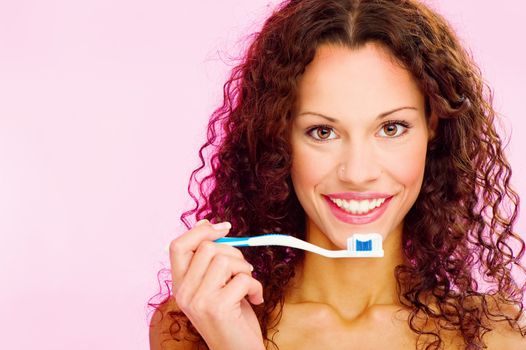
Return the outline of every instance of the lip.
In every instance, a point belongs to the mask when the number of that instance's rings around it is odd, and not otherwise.
[[[372,222],[378,219],[386,210],[392,198],[392,196],[385,197],[385,195],[367,196],[369,197],[362,196],[358,197],[354,194],[350,193],[347,193],[345,198],[335,196],[331,194],[329,199],[329,196],[323,196],[327,203],[331,211],[336,218],[341,221],[349,224],[360,225],[367,224]],[[345,211],[337,206],[330,198],[334,198],[347,199],[364,199],[381,198],[385,198],[384,202],[381,206],[374,209],[370,212],[366,214],[352,214]],[[371,195],[371,193],[367,193],[363,195]],[[350,194],[352,197],[348,198]]]

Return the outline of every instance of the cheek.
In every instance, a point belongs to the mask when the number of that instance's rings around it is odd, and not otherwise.
[[[307,154],[302,150],[297,148],[293,148],[292,158],[292,162],[291,175],[292,179],[296,192],[301,192],[301,188],[310,184],[315,183],[317,176],[315,167],[311,163]]]
[[[303,145],[299,147],[292,145],[292,160],[291,177],[296,191],[301,198],[301,192],[311,189],[318,185],[327,174],[331,167],[332,161],[328,156],[315,152],[307,146]]]
[[[407,147],[402,151],[392,156],[390,160],[385,163],[391,176],[395,178],[397,182],[409,189],[413,189],[418,193],[421,185],[425,167],[426,151],[426,144],[416,144],[410,147]]]

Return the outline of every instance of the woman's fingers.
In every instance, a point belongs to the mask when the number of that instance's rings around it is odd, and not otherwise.
[[[229,246],[215,243],[208,241],[204,241],[200,245],[195,253],[189,266],[185,274],[178,284],[178,289],[182,287],[187,292],[195,291],[201,285],[206,273],[209,269],[213,268],[214,273],[218,273],[219,279],[222,278],[226,281],[233,275],[240,272],[245,272],[250,273],[252,270],[252,266],[244,260],[242,253],[236,248]]]
[[[208,305],[213,304],[218,302],[217,298],[213,296],[230,281],[232,277],[241,273],[250,274],[253,269],[251,265],[244,260],[224,255],[215,255],[212,259],[205,267],[204,275],[200,279],[196,276],[188,274],[179,285],[175,296],[178,304],[181,308],[185,306],[189,307],[193,304]],[[234,304],[240,301],[238,299]]]
[[[213,241],[226,235],[231,227],[230,223],[226,222],[213,225],[206,220],[201,220],[190,230],[170,243],[170,260],[174,287],[173,291],[179,306],[183,312],[192,315],[197,315],[196,310],[208,311],[213,313],[219,307],[226,307],[230,308],[236,305],[243,309],[249,305],[243,302],[245,297],[253,304],[258,304],[262,302],[263,289],[260,282],[251,277],[252,267],[244,258],[240,250],[230,246],[214,243]]]
[[[231,311],[234,306],[240,307],[239,304],[246,296],[251,304],[261,304],[263,301],[263,289],[260,282],[251,277],[252,267],[247,261],[222,255],[216,255],[210,263],[202,281],[195,289],[184,281],[180,286],[176,296],[177,303],[181,309],[198,314],[205,313],[211,316],[221,318]]]
[[[212,224],[207,221],[202,221],[193,228],[171,242],[169,251],[173,282],[176,283],[182,279],[188,268],[195,252],[203,241],[212,241],[225,236],[229,231],[232,225],[228,222],[224,222],[216,224]]]
[[[240,273],[244,273],[249,274],[253,271],[253,267],[243,259],[232,258],[224,255],[215,255],[203,277],[200,285],[200,289],[209,290],[217,290],[225,286],[232,277]]]
[[[239,273],[232,278],[220,292],[219,299],[228,304],[234,304],[246,296],[249,302],[255,305],[258,305],[264,302],[263,297],[263,288],[261,283],[248,274],[243,273]]]

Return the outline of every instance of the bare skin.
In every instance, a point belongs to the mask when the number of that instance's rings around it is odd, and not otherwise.
[[[324,304],[309,302],[303,302],[295,303],[285,302],[280,320],[276,327],[270,330],[268,335],[281,350],[310,349],[314,350],[341,349],[350,349],[371,350],[382,349],[401,350],[416,349],[417,339],[417,334],[410,329],[408,322],[409,310],[393,305],[378,305],[371,308],[365,313],[352,320],[343,319],[336,310]],[[494,329],[483,337],[488,350],[521,350],[526,349],[526,339],[503,322],[495,322],[490,326]],[[439,330],[433,322],[423,328],[428,331],[439,332],[445,350],[465,350],[464,340],[459,333],[453,331]],[[515,314],[516,310],[510,308],[502,311],[511,316]],[[276,349],[273,345],[268,344],[267,349]],[[419,341],[422,344],[426,337],[422,337]],[[277,309],[272,316],[277,317]],[[426,338],[433,340],[436,338]]]
[[[376,306],[367,312],[352,320],[342,319],[338,312],[326,305],[308,302],[293,304],[285,304],[282,318],[277,328],[279,331],[273,331],[269,336],[278,345],[280,350],[287,350],[308,348],[313,350],[322,349],[352,348],[359,349],[413,349],[415,344],[415,335],[407,326],[405,321],[406,313],[398,310],[393,306]]]

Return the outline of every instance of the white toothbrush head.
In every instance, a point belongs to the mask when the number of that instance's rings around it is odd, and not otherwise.
[[[347,251],[352,252],[354,257],[383,257],[384,255],[382,244],[383,239],[381,234],[377,233],[356,233],[347,239]]]

